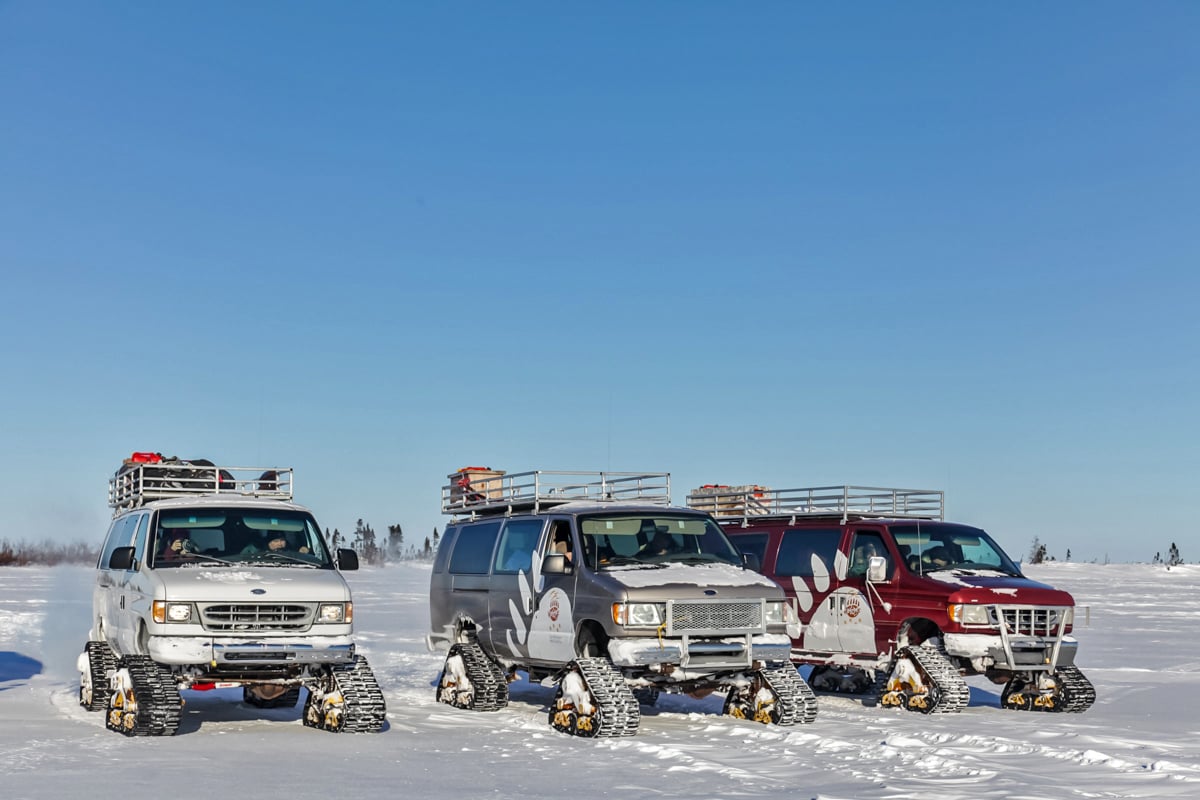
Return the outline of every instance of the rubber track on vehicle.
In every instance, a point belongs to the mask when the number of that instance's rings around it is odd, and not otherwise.
[[[98,641],[88,641],[85,646],[92,685],[92,699],[90,704],[83,705],[81,695],[81,705],[89,711],[103,711],[107,710],[112,692],[109,681],[109,674],[116,669],[117,660],[115,654],[106,642]]]
[[[499,664],[487,656],[479,644],[472,642],[452,645],[447,655],[447,659],[457,654],[462,658],[467,677],[474,689],[471,709],[477,711],[495,711],[506,707],[509,701],[508,682],[504,671]],[[439,676],[439,686],[443,679]]]
[[[1031,700],[1027,701],[1029,709],[1036,712],[1061,713],[1080,713],[1089,709],[1096,699],[1095,688],[1076,666],[1061,667],[1055,672],[1054,679],[1058,682],[1060,689],[1056,696],[1058,702],[1051,708],[1034,704]]]
[[[353,662],[333,665],[331,669],[331,676],[337,691],[341,693],[343,700],[342,724],[338,732],[359,733],[372,733],[381,731],[386,718],[386,703],[382,692],[364,656],[356,656]]]
[[[595,734],[596,738],[632,736],[636,734],[640,723],[640,706],[627,683],[607,658],[601,657],[577,658],[573,663],[578,670],[597,708],[596,718],[598,722]]]
[[[948,657],[940,643],[936,645],[925,643],[919,646],[906,648],[907,653],[920,670],[924,679],[937,690],[930,693],[935,695],[933,706],[923,712],[932,714],[957,713],[968,705],[970,697],[970,689]]]
[[[765,669],[760,672],[781,705],[780,718],[774,723],[781,726],[788,726],[796,724],[807,724],[814,721],[818,712],[818,700],[810,686],[800,676],[793,665],[781,668]]]
[[[115,667],[128,671],[137,708],[136,723],[131,729],[114,729],[128,736],[170,736],[175,734],[181,718],[182,702],[177,686],[168,669],[157,664],[148,656],[132,655],[121,658]]]

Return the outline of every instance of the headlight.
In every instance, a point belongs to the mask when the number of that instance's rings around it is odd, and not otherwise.
[[[352,603],[329,603],[320,605],[318,616],[316,621],[319,623],[340,623],[352,621]]]
[[[780,601],[768,601],[766,604],[766,623],[769,625],[781,625],[786,624],[789,620],[790,607],[786,602]]]
[[[990,625],[988,606],[971,604],[953,604],[948,607],[948,612],[950,619],[964,625]]]
[[[627,627],[657,627],[662,624],[665,610],[663,604],[645,603],[614,603],[612,607],[613,620],[616,624]]]
[[[184,623],[192,621],[192,604],[161,601],[154,601],[152,607],[153,620],[158,623],[172,622],[177,623]]]

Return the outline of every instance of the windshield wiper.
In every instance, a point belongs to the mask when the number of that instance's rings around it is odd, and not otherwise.
[[[649,563],[636,558],[621,556],[616,556],[600,563],[601,568],[607,568],[615,566],[635,566],[649,568],[660,568],[665,565],[654,563]]]

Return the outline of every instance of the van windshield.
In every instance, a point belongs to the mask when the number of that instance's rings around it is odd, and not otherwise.
[[[944,523],[892,524],[890,530],[909,570],[917,574],[947,570],[997,571],[1014,576],[1021,576],[1020,570],[984,530],[962,525]]]
[[[717,562],[741,565],[740,556],[718,525],[705,516],[665,512],[642,514],[607,514],[580,517],[579,528],[587,564],[594,569],[604,569],[612,567],[680,563],[696,564]]]
[[[332,562],[317,525],[310,515],[296,510],[273,509],[219,508],[164,510],[159,513],[151,547],[154,568],[232,564],[276,565],[283,566],[297,565],[331,568]]]

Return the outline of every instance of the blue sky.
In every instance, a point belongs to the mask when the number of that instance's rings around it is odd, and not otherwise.
[[[409,542],[442,528],[439,487],[456,467],[671,471],[676,500],[699,483],[759,483],[777,488],[844,483],[946,489],[948,517],[988,528],[1016,558],[1038,537],[1057,558],[1147,560],[1176,541],[1185,560],[1200,558],[1200,542],[1188,503],[1199,495],[1200,120],[1200,7],[1190,3],[924,4],[516,3],[0,3],[0,468],[1,540],[98,541],[106,524],[105,481],[134,449],[296,469],[296,493],[326,527],[403,524]]]

